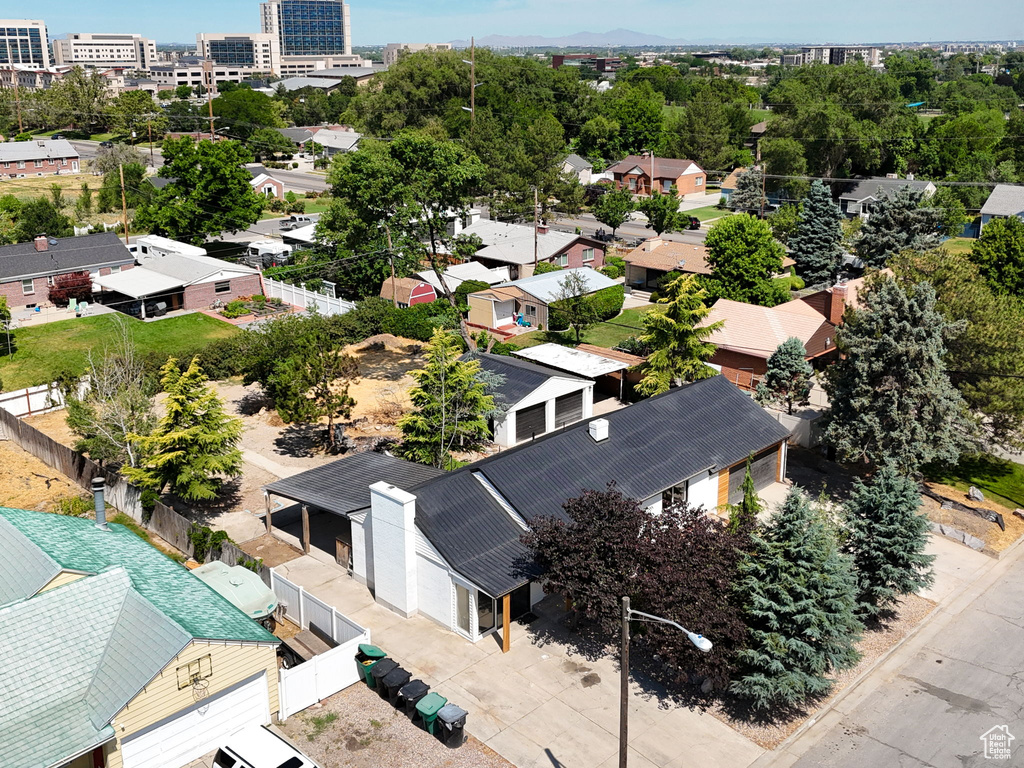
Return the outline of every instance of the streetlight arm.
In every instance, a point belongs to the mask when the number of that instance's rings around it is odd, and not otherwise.
[[[643,620],[666,624],[673,626],[685,633],[693,645],[703,652],[707,652],[711,650],[713,646],[712,642],[703,636],[692,632],[676,622],[668,619],[632,609],[628,609],[628,614],[629,618],[638,617]]]

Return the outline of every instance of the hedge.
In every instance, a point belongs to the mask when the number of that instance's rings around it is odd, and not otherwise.
[[[595,307],[599,321],[603,322],[617,316],[621,311],[624,300],[624,286],[616,285],[597,291],[589,296]],[[566,323],[562,322],[558,308],[559,302],[553,302],[549,307],[549,330],[564,330],[568,327]]]

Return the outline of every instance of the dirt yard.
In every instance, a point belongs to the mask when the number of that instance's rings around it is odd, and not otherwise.
[[[86,492],[11,441],[0,441],[0,506],[48,512],[57,500],[71,496],[87,496]]]
[[[274,567],[303,556],[302,552],[289,544],[272,535],[265,534],[253,538],[239,545],[242,550],[252,557],[262,559],[264,564],[269,567]]]
[[[429,734],[363,684],[359,683],[288,719],[280,728],[308,755],[325,768],[378,768],[382,766],[408,766],[418,768],[513,768],[511,764],[472,736],[459,749],[448,748],[435,736]]]
[[[965,493],[953,487],[937,483],[927,483],[934,492],[968,506],[996,511],[1003,516],[1006,530],[1000,529],[998,525],[972,513],[953,509],[942,509],[938,502],[928,497],[923,497],[923,510],[930,520],[952,527],[970,534],[984,541],[986,545],[983,553],[996,555],[1004,550],[1024,535],[1024,520],[1013,514],[1013,510],[988,500],[976,501],[969,499]]]
[[[345,349],[358,358],[361,378],[350,386],[349,393],[356,402],[345,434],[354,440],[387,437],[398,439],[399,433],[394,425],[400,417],[412,407],[408,392],[415,383],[408,371],[423,367],[422,343],[382,333]]]

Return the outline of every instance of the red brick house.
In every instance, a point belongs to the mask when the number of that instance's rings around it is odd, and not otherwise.
[[[28,176],[40,176],[79,172],[79,153],[67,140],[33,140],[21,142],[0,142],[0,178],[5,177],[14,178]]]
[[[270,170],[261,165],[251,165],[246,168],[253,177],[250,183],[256,193],[261,195],[280,200],[284,200],[285,194],[285,190],[283,182],[278,179],[274,178]]]
[[[564,268],[590,267],[598,271],[604,265],[605,247],[603,242],[581,235],[551,230],[546,226],[540,225],[535,232],[532,226],[505,223],[488,220],[479,220],[463,229],[463,234],[479,236],[484,245],[474,254],[473,259],[489,268],[508,267],[512,281],[533,275],[535,257],[537,263],[544,262]]]
[[[96,279],[129,270],[135,266],[134,257],[113,232],[68,238],[49,238],[41,234],[32,242],[4,246],[0,247],[0,295],[6,298],[10,308],[30,308],[49,303],[48,292],[58,275],[87,271]]]
[[[653,191],[660,194],[667,194],[675,184],[679,197],[697,193],[704,194],[706,184],[706,173],[694,162],[690,160],[631,155],[606,169],[606,173],[612,173],[616,189],[626,189],[637,195],[652,195],[652,175],[654,180]]]

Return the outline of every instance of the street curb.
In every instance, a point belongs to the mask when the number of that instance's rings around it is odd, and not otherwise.
[[[912,639],[927,627],[965,594],[988,576],[1000,563],[1009,562],[1008,557],[1024,546],[1024,536],[1009,547],[997,558],[990,558],[991,563],[980,571],[976,578],[964,584],[926,614],[914,628],[888,649],[838,694],[778,745],[773,749],[765,752],[748,766],[748,768],[769,768],[783,758],[788,749],[808,732],[821,720],[858,689],[864,681]],[[800,759],[804,755],[794,755],[790,765]]]

